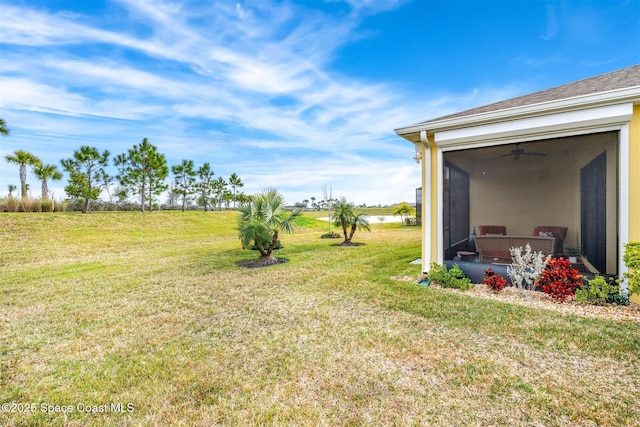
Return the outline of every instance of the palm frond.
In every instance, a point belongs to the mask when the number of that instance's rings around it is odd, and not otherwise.
[[[288,214],[285,210],[285,200],[282,194],[272,188],[267,188],[260,193],[253,196],[250,203],[243,205],[238,208],[239,212],[238,222],[240,234],[239,237],[244,249],[254,245],[259,249],[262,255],[268,255],[277,241],[278,232],[281,230],[291,233],[295,224],[295,219],[301,215],[301,209],[295,209]]]
[[[352,224],[355,224],[358,228],[359,229],[363,229],[369,231],[372,229],[365,213],[358,213],[352,220]]]

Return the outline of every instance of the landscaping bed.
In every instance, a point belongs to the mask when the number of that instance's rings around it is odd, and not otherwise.
[[[542,292],[535,291],[521,290],[511,287],[507,287],[497,293],[494,292],[484,285],[476,285],[465,293],[479,297],[531,307],[558,311],[564,314],[569,314],[595,318],[602,318],[612,320],[640,322],[640,305],[631,303],[627,306],[617,305],[612,304],[601,306],[592,305],[578,302],[573,299],[568,299],[563,303],[559,303],[548,295]],[[456,289],[442,289],[448,292],[464,293],[463,292]]]
[[[572,298],[560,303],[543,292],[523,290],[512,287],[506,287],[497,293],[482,284],[477,284],[465,291],[453,288],[444,288],[434,284],[431,287],[447,292],[471,296],[530,307],[557,311],[566,314],[620,321],[640,322],[640,305],[632,303],[626,306],[611,304],[600,306],[589,304],[581,303]],[[416,278],[408,276],[392,276],[391,280],[404,281],[416,281]]]

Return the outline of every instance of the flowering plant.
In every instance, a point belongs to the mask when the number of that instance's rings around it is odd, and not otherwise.
[[[512,260],[512,264],[507,269],[507,273],[511,280],[512,285],[519,289],[532,290],[535,288],[535,281],[545,267],[546,260],[543,253],[533,251],[527,242],[524,253],[522,247],[514,247],[510,248],[510,253]]]
[[[578,270],[572,267],[570,262],[561,257],[559,258],[551,258],[547,260],[545,268],[538,278],[536,284],[542,288],[542,291],[550,295],[553,299],[557,299],[561,304],[567,297],[574,296],[576,289],[581,287],[583,277],[579,274]]]
[[[484,271],[484,277],[483,284],[488,286],[490,288],[496,293],[503,289],[507,282],[506,278],[496,274],[492,269],[493,268],[489,268]]]

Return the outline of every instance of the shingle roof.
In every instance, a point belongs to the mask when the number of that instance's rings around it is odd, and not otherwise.
[[[588,78],[534,93],[478,107],[427,121],[423,123],[468,116],[483,113],[536,104],[550,101],[554,101],[613,90],[640,86],[640,63],[630,67],[593,77]]]

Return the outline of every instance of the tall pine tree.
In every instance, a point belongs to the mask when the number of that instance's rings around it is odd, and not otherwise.
[[[89,207],[90,200],[97,200],[100,194],[100,184],[107,176],[105,169],[108,163],[108,159],[110,154],[107,150],[101,153],[95,147],[81,146],[80,149],[75,151],[72,158],[61,160],[61,164],[70,175],[68,184],[65,188],[65,192],[70,196],[78,198],[84,199],[82,212],[86,213]]]
[[[191,199],[191,195],[195,192],[196,176],[196,171],[194,171],[194,164],[192,160],[183,160],[181,164],[172,166],[171,169],[174,175],[174,184],[173,188],[175,193],[182,196],[182,211],[185,211],[186,202]]]
[[[121,186],[126,188],[134,193],[139,194],[141,198],[141,211],[145,213],[145,201],[147,202],[149,211],[152,210],[154,195],[158,195],[168,188],[164,181],[169,173],[169,167],[167,166],[165,156],[157,151],[157,147],[149,143],[145,137],[140,144],[135,145],[125,153],[116,156],[115,163],[119,170],[117,178]]]

